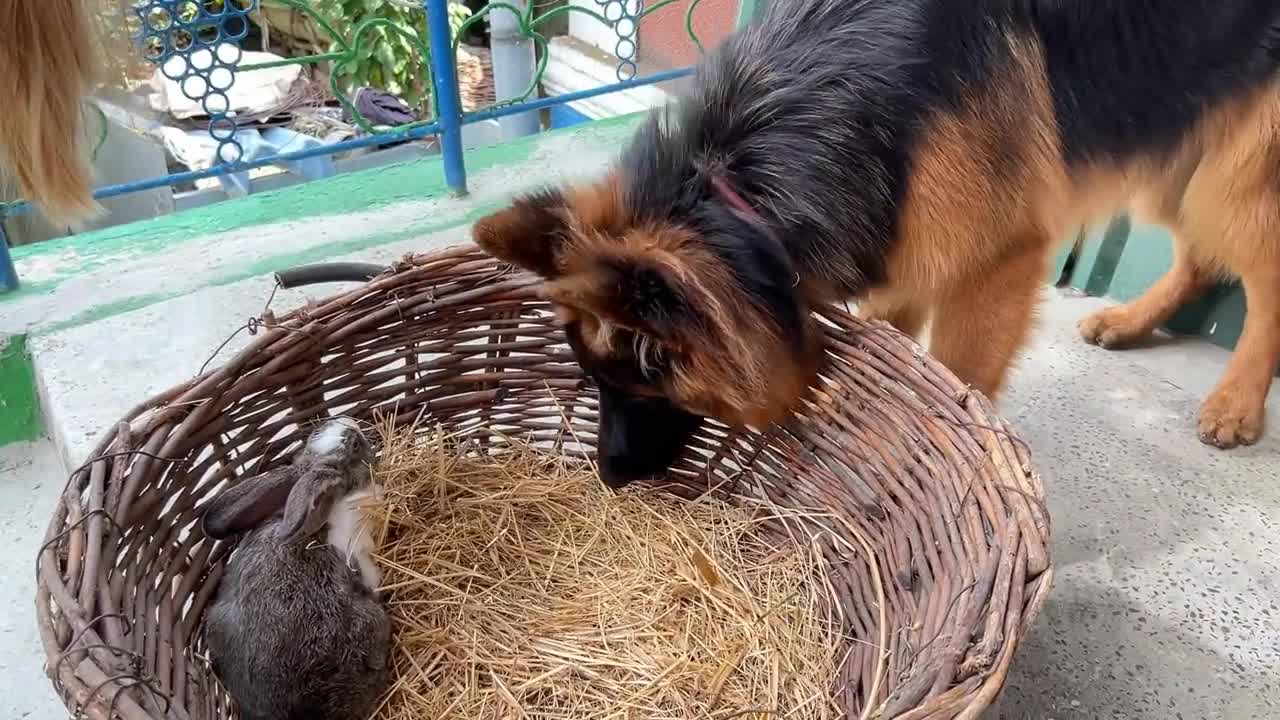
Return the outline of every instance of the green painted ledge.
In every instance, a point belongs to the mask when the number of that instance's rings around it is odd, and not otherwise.
[[[0,295],[0,306],[50,291],[62,283],[88,271],[99,270],[125,259],[197,241],[210,235],[303,218],[320,218],[374,210],[399,203],[448,197],[448,193],[439,156],[336,176],[147,220],[14,248],[12,254],[21,276],[25,266],[35,265],[45,258],[75,258],[75,263],[58,262],[56,269],[22,285],[18,291]],[[633,114],[545,133],[493,146],[472,148],[465,154],[469,178],[493,169],[516,165],[530,158],[540,144],[553,137],[591,134],[618,142],[628,135],[642,114]],[[403,238],[406,234],[376,230],[370,233],[374,241],[350,246],[314,248],[297,259],[306,262]],[[411,232],[433,229],[428,225],[414,228]],[[227,283],[243,278],[226,278]]]
[[[24,335],[5,338],[0,337],[0,446],[15,442],[35,440],[43,434],[33,366]]]
[[[398,243],[460,227],[498,208],[512,194],[578,169],[594,171],[625,142],[642,115],[638,114],[579,125],[498,145],[469,149],[466,156],[472,196],[454,199],[446,186],[441,160],[436,157],[342,175],[165,216],[17,248],[12,252],[24,281],[20,291],[0,296],[0,318],[8,317],[7,327],[0,328],[0,445],[38,438],[44,431],[28,340],[147,307],[206,288],[218,287],[269,274],[283,267],[314,262]],[[360,229],[291,244],[255,246],[255,228],[263,227],[263,238],[310,231],[361,213]],[[200,263],[210,258],[206,250],[226,238],[239,242],[214,265]],[[139,274],[148,278],[171,273],[181,280],[159,285],[135,281]],[[385,210],[386,221],[368,220]],[[115,283],[133,273],[134,283]],[[61,304],[69,296],[80,301]]]
[[[642,114],[634,114],[545,133],[507,143],[467,150],[467,167],[473,194],[455,199],[446,187],[441,160],[436,157],[342,175],[126,225],[16,248],[13,254],[24,284],[17,292],[0,296],[0,314],[10,313],[11,322],[0,333],[44,335],[139,309],[207,287],[219,287],[273,272],[281,268],[359,252],[463,226],[496,209],[511,195],[540,180],[549,182],[574,164],[571,158],[563,165],[547,161],[546,153],[569,153],[562,146],[592,148],[597,157],[609,155],[628,138]],[[279,247],[268,245],[251,248],[211,270],[200,270],[201,253],[213,236],[252,235],[253,229],[296,222],[315,227],[329,219],[384,209],[394,214],[397,206],[426,202],[421,210],[402,211],[387,223],[367,222],[368,230]],[[157,264],[170,262],[175,273],[197,273],[200,278],[163,287],[144,285],[124,291],[105,292],[98,302],[77,303],[75,309],[61,310],[55,297],[71,292],[62,285],[94,275],[106,283],[146,265],[153,273]],[[40,303],[56,305],[52,311],[29,310]]]
[[[1065,284],[1091,295],[1127,302],[1137,298],[1170,268],[1172,261],[1172,236],[1161,227],[1133,223],[1127,216],[1121,216],[1102,227],[1087,233],[1077,247],[1073,269]],[[1245,312],[1245,297],[1237,283],[1226,283],[1213,288],[1199,300],[1182,308],[1164,327],[1172,333],[1199,337],[1227,349],[1234,349],[1242,331]]]

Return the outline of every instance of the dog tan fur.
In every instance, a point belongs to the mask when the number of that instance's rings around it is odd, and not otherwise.
[[[1202,406],[1199,428],[1204,441],[1224,447],[1254,442],[1261,436],[1265,399],[1280,358],[1280,182],[1280,82],[1219,108],[1176,151],[1165,157],[1142,157],[1125,167],[1096,167],[1072,174],[1061,162],[1050,100],[1037,49],[1018,37],[1008,39],[1020,61],[1016,73],[984,90],[963,112],[935,117],[919,152],[903,220],[902,241],[891,255],[889,281],[871,292],[862,314],[884,320],[915,336],[930,322],[930,350],[960,377],[994,398],[999,393],[1015,356],[1027,338],[1050,255],[1072,230],[1130,207],[1142,219],[1167,226],[1177,238],[1174,265],[1167,274],[1136,302],[1102,311],[1080,321],[1084,339],[1112,349],[1142,339],[1217,278],[1240,277],[1250,304],[1244,333],[1222,381]],[[1016,158],[1016,170],[992,172],[1009,154]]]
[[[926,319],[931,321],[931,351],[958,376],[994,398],[1000,390],[1015,355],[1030,332],[1037,297],[1055,236],[1070,219],[1067,169],[1061,164],[1048,90],[1037,48],[1020,38],[1007,39],[1018,61],[1008,73],[977,94],[961,112],[933,117],[918,151],[902,217],[900,240],[889,258],[887,283],[870,291],[870,316],[889,321],[908,334],[917,334]],[[977,348],[972,338],[985,338]]]
[[[1280,181],[1280,82],[1276,83],[1214,111],[1185,149],[1181,161],[1193,168],[1187,177],[1175,172],[1137,192],[1134,211],[1140,219],[1165,225],[1175,237],[1174,263],[1168,272],[1143,295],[1127,305],[1105,309],[1080,321],[1080,331],[1085,340],[1110,348],[1119,348],[1142,339],[1217,279],[1240,278],[1248,304],[1243,333],[1222,378],[1200,408],[1199,431],[1203,441],[1223,447],[1255,443],[1262,435],[1266,397],[1280,361]]]
[[[864,316],[886,320],[913,336],[928,332],[928,348],[965,382],[996,399],[1030,333],[1054,248],[1086,228],[1128,210],[1171,227],[1179,241],[1173,269],[1140,300],[1081,321],[1084,339],[1114,348],[1144,336],[1217,277],[1241,276],[1250,306],[1245,332],[1218,387],[1204,402],[1199,425],[1202,440],[1223,447],[1256,441],[1262,432],[1264,401],[1280,356],[1280,12],[1265,0],[1222,4],[1089,0],[954,4],[939,0],[874,3],[797,0],[778,4],[705,61],[686,96],[642,125],[608,180],[528,197],[476,226],[478,244],[499,257],[539,274],[563,318],[576,356],[608,402],[618,477],[628,476],[656,416],[688,433],[682,412],[750,426],[783,419],[815,372],[811,310],[824,302],[857,302]]]
[[[786,348],[774,319],[749,303],[738,303],[735,280],[725,266],[687,229],[660,223],[638,223],[628,215],[614,176],[569,190],[554,213],[565,229],[550,246],[529,242],[529,230],[538,222],[526,207],[516,206],[479,220],[472,231],[477,242],[493,254],[529,267],[537,267],[548,279],[540,292],[557,306],[564,323],[576,323],[584,348],[599,358],[625,352],[635,358],[643,371],[662,361],[672,370],[660,391],[640,383],[628,384],[626,389],[639,395],[668,395],[680,398],[682,406],[703,415],[726,418],[739,425],[763,425],[786,412],[811,379],[818,359],[816,332],[809,339],[814,351],[805,354],[806,362],[795,363],[790,352],[771,352],[775,348]],[[697,312],[677,320],[640,316],[620,301],[619,284],[631,281],[620,277],[618,268],[651,270]]]

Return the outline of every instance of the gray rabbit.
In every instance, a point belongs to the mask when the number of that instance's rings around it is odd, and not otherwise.
[[[370,443],[352,420],[340,417],[319,426],[289,466],[244,480],[211,500],[202,520],[205,534],[217,540],[245,532],[205,618],[206,641],[214,669],[239,707],[242,720],[367,720],[390,682],[389,659],[391,628],[388,614],[376,591],[380,577],[371,556],[375,547],[357,504],[373,495]]]

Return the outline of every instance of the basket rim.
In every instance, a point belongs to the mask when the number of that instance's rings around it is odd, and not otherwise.
[[[78,533],[110,532],[116,521],[108,512],[86,507],[85,495],[123,477],[125,462],[112,462],[113,447],[134,449],[134,442],[170,422],[168,437],[185,427],[200,424],[216,405],[210,401],[229,385],[242,381],[247,370],[261,372],[305,351],[317,342],[309,331],[322,328],[365,300],[389,297],[392,291],[412,280],[428,278],[441,267],[457,264],[494,267],[482,286],[486,293],[506,292],[530,294],[538,279],[490,257],[472,243],[404,257],[372,280],[279,314],[264,313],[260,333],[224,362],[135,405],[113,427],[105,431],[85,462],[71,473],[55,507],[37,561],[37,616],[51,679],[70,707],[73,701],[89,709],[89,717],[107,718],[110,713],[93,715],[93,683],[109,684],[109,658],[64,641],[67,627],[102,640],[93,628],[99,619],[84,616],[85,609],[70,590],[79,580],[69,576],[84,566],[61,562],[56,552],[61,541]],[[1022,500],[1007,501],[1009,521],[1001,537],[990,539],[987,565],[973,569],[997,582],[996,572],[1025,578],[1025,584],[1004,601],[1023,606],[1019,626],[999,629],[1006,635],[988,673],[963,693],[969,700],[963,706],[975,712],[989,705],[1001,690],[1020,639],[1037,619],[1052,585],[1055,569],[1048,543],[1052,527],[1045,501],[1045,488],[1026,445],[1014,430],[1004,425],[990,400],[963,385],[915,342],[883,323],[867,323],[834,305],[818,312],[842,334],[868,329],[894,339],[893,357],[902,362],[915,362],[941,380],[931,391],[941,395],[945,385],[954,392],[947,400],[995,422],[986,429],[996,450],[988,451],[996,473],[1023,479]],[[153,713],[169,702],[158,693],[118,693],[123,718],[169,717]],[[397,304],[383,301],[358,312],[359,318],[325,340],[352,335]],[[936,705],[962,687],[958,686],[941,693],[922,689]],[[66,660],[73,655],[81,656],[73,669]],[[913,710],[902,717],[925,717]],[[887,641],[879,646],[887,654]],[[919,691],[908,687],[907,696]]]

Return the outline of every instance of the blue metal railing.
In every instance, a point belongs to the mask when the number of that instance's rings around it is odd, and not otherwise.
[[[241,173],[264,166],[341,153],[351,150],[438,135],[446,184],[451,193],[462,195],[468,190],[462,135],[464,125],[552,107],[686,76],[693,68],[683,68],[634,78],[634,57],[621,61],[632,63],[632,72],[615,83],[555,96],[504,103],[466,113],[462,108],[456,60],[456,44],[448,18],[449,0],[423,0],[429,46],[429,76],[435,115],[432,120],[390,130],[380,130],[358,138],[245,160],[234,134],[234,119],[226,105],[227,80],[213,83],[213,65],[225,68],[233,83],[235,71],[246,72],[256,69],[222,61],[218,56],[220,43],[238,43],[247,33],[248,13],[256,8],[258,0],[236,6],[231,0],[222,0],[218,13],[208,11],[208,0],[154,0],[137,10],[139,39],[154,43],[143,47],[144,56],[162,67],[174,57],[183,63],[182,77],[201,76],[205,88],[198,98],[182,89],[191,100],[200,102],[210,117],[210,132],[219,142],[217,157],[221,160],[212,167],[101,187],[93,193],[98,200],[210,178]],[[28,203],[0,204],[0,293],[18,288],[18,277],[9,253],[3,227],[4,218],[31,210]],[[753,17],[765,0],[741,0],[736,23],[739,27]],[[572,6],[562,10],[583,12],[605,22],[609,3],[623,5],[624,0],[599,0],[604,15]],[[211,53],[210,68],[197,68],[192,57],[202,50]],[[693,10],[701,0],[689,0],[686,24],[692,37],[701,46],[692,29]],[[644,15],[680,0],[661,0],[645,10]],[[540,44],[545,56],[547,39],[532,29],[526,29]],[[194,17],[180,17],[182,7],[198,8]],[[198,38],[199,31],[217,28],[212,38]],[[339,53],[328,53],[309,61],[332,59]],[[231,32],[226,30],[229,19],[239,23]],[[303,6],[295,0],[287,0],[288,5]],[[634,15],[629,33],[635,34]],[[496,1],[491,6],[512,6]]]
[[[448,0],[425,0],[424,4],[427,12],[429,37],[432,49],[431,65],[444,171],[447,185],[451,192],[463,195],[466,191],[466,175],[462,136],[463,117],[457,73],[456,58],[449,25],[443,19],[447,17]]]

